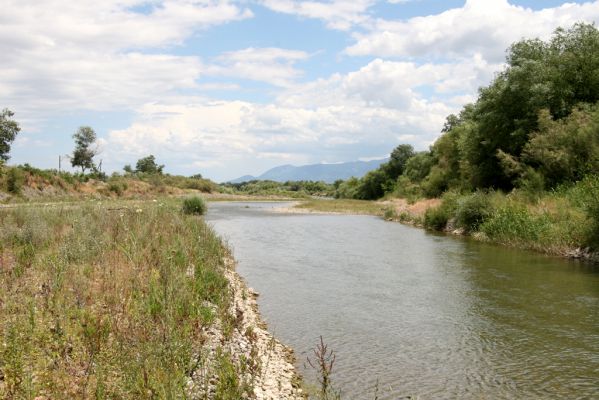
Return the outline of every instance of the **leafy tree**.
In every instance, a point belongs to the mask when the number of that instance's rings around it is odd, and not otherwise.
[[[539,130],[532,133],[522,152],[521,157],[516,157],[500,150],[498,156],[504,173],[513,179],[517,186],[534,191],[539,191],[546,187],[553,188],[563,182],[571,182],[583,179],[585,175],[599,172],[599,104],[592,106],[581,106],[573,111],[569,116],[560,120],[556,120],[551,117],[549,110],[542,110],[539,114]]]
[[[92,169],[95,167],[93,159],[98,153],[97,149],[92,147],[97,137],[95,132],[90,126],[81,126],[73,136],[76,145],[71,158],[71,163],[73,167],[81,167],[83,174],[86,169]]]
[[[354,177],[352,177],[347,180],[339,183],[338,181],[334,184],[338,185],[335,192],[335,198],[357,198],[357,192],[360,185],[361,180]]]
[[[136,164],[136,171],[149,174],[161,174],[164,167],[164,165],[157,165],[155,161],[155,157],[153,155],[149,155],[149,156],[139,159]]]
[[[466,140],[469,150],[464,155],[465,160],[473,167],[472,182],[478,187],[495,187],[509,189],[515,184],[500,166],[499,151],[514,157],[519,157],[530,138],[532,132],[538,131],[538,112],[546,108],[553,119],[560,119],[569,115],[579,102],[594,103],[599,100],[599,32],[594,26],[586,24],[576,24],[569,30],[557,29],[549,42],[544,42],[538,39],[520,41],[509,47],[507,59],[507,68],[497,76],[490,86],[481,89],[477,103],[471,117],[476,124],[476,128]]]
[[[425,151],[417,153],[412,157],[407,160],[403,175],[409,178],[411,182],[420,182],[430,173],[431,167],[435,164],[435,159],[430,151]]]
[[[381,197],[385,194],[385,185],[388,181],[388,177],[385,173],[382,168],[381,168],[368,172],[361,180],[354,197],[358,199],[369,200],[377,199]]]
[[[412,146],[408,144],[403,144],[396,147],[392,152],[389,161],[381,166],[382,171],[383,171],[387,178],[387,180],[394,181],[402,174],[409,159],[415,155],[414,150]]]
[[[5,109],[0,112],[0,161],[7,161],[9,158],[10,146],[13,141],[20,130],[18,123],[12,119],[14,113],[8,109]]]

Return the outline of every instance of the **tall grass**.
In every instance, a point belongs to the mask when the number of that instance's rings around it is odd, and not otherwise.
[[[529,191],[514,191],[508,194],[497,192],[484,193],[480,192],[465,195],[449,192],[445,194],[441,205],[427,210],[424,219],[424,224],[428,229],[441,230],[459,228],[482,239],[511,246],[529,249],[551,254],[562,255],[571,254],[574,249],[589,247],[593,250],[599,250],[599,177],[590,176],[581,181],[551,192],[538,192],[533,197]]]
[[[220,354],[219,362],[211,366],[194,360],[193,354],[202,354],[203,332],[217,317],[225,323],[231,323],[226,313],[231,301],[227,281],[223,275],[225,249],[210,228],[201,221],[181,214],[177,206],[146,203],[135,207],[91,206],[69,206],[54,208],[20,208],[0,210],[0,393],[0,398],[157,398],[186,398],[187,382],[197,368],[206,368],[209,375],[219,376],[227,373],[237,363]],[[234,398],[243,390],[242,381],[218,383],[224,398]]]

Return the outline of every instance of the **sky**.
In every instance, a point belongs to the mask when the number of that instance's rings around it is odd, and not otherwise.
[[[27,163],[40,168],[58,168],[58,158],[73,153],[73,133],[81,126],[91,126],[98,134],[96,162],[107,172],[122,171],[123,166],[151,154],[172,174],[199,174],[220,182],[248,174],[257,175],[275,166],[368,160],[386,157],[399,144],[409,143],[417,150],[425,150],[437,139],[446,117],[476,99],[478,87],[488,85],[503,68],[508,45],[523,38],[549,38],[556,27],[569,27],[578,21],[599,22],[599,1],[515,0],[308,0],[0,0],[0,108],[11,109],[23,129],[13,144],[9,164]]]

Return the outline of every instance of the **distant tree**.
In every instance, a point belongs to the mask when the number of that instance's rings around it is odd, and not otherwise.
[[[81,126],[73,136],[76,145],[71,158],[71,163],[73,167],[81,167],[83,174],[86,169],[92,169],[95,167],[93,159],[98,153],[97,149],[92,147],[97,138],[94,130],[88,126]]]
[[[567,117],[579,103],[595,104],[599,99],[599,30],[592,25],[580,23],[569,29],[557,29],[550,41],[544,42],[538,39],[520,41],[512,45],[508,51],[506,69],[498,75],[489,86],[481,89],[471,117],[476,124],[476,128],[465,139],[465,145],[468,149],[464,154],[465,161],[472,167],[472,181],[475,186],[510,189],[514,183],[510,176],[506,175],[501,167],[501,158],[497,154],[507,154],[514,157],[520,157],[532,133],[539,130],[539,111],[547,109],[551,118],[557,120]]]
[[[164,165],[157,165],[155,161],[155,157],[153,155],[149,155],[149,156],[139,159],[136,164],[136,171],[149,174],[161,174],[164,167]]]
[[[435,162],[435,160],[432,155],[430,151],[423,151],[416,154],[407,161],[404,171],[403,175],[407,176],[412,182],[420,182],[429,174],[431,169]]]
[[[20,128],[17,122],[12,119],[14,113],[8,109],[4,109],[0,114],[0,161],[6,161],[10,158],[9,154],[10,150],[10,146],[19,132]]]
[[[126,173],[130,174],[134,172],[131,166],[131,165],[128,164],[124,166],[123,169]]]
[[[372,200],[377,199],[381,197],[385,194],[385,185],[388,181],[388,177],[381,168],[368,172],[360,181],[360,183],[356,191],[355,198],[365,200]]]
[[[393,150],[391,154],[390,159],[387,163],[382,165],[381,168],[387,177],[386,179],[394,182],[403,172],[405,168],[406,164],[409,159],[415,155],[414,150],[412,146],[407,144],[403,144],[398,146]]]
[[[203,179],[203,177],[201,173],[196,173],[198,174],[191,175],[190,178],[193,179]]]

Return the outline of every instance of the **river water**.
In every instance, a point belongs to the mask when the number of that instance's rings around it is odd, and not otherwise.
[[[321,336],[336,355],[333,380],[345,399],[373,399],[377,386],[379,399],[395,399],[409,395],[427,399],[599,399],[599,269],[594,266],[452,237],[430,234],[422,230],[368,216],[276,214],[273,209],[285,205],[276,203],[210,203],[207,220],[230,245],[238,262],[238,271],[260,295],[259,304],[261,312],[275,336],[295,350],[299,368],[310,380],[314,378],[304,361]]]

